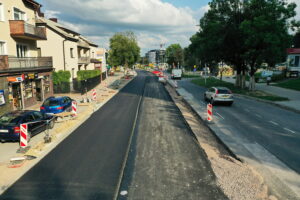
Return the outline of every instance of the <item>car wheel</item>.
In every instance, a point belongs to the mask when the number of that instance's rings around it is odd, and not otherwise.
[[[231,103],[228,103],[228,106],[232,106],[233,102],[229,102]]]
[[[54,120],[51,120],[49,123],[48,127],[49,129],[53,129],[53,128],[55,124]]]
[[[214,102],[213,98],[211,98],[210,102],[213,106],[215,104],[215,100]]]

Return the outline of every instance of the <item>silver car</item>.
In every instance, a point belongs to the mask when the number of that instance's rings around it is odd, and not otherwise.
[[[225,87],[210,87],[204,94],[204,100],[209,102],[214,105],[216,103],[221,102],[229,104],[227,105],[232,105],[233,101],[233,95],[230,89],[229,89]]]

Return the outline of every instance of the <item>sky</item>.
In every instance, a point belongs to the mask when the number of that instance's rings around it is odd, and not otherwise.
[[[58,22],[75,31],[83,35],[101,47],[109,48],[109,40],[116,32],[133,31],[137,37],[140,48],[142,57],[148,50],[160,48],[160,44],[164,44],[165,48],[171,44],[178,43],[184,48],[190,44],[189,38],[198,31],[199,20],[209,8],[208,5],[209,0],[50,0],[35,0],[43,5],[42,10],[47,18],[54,17],[58,18]],[[295,1],[299,6],[297,9],[300,15],[300,0],[288,0]]]

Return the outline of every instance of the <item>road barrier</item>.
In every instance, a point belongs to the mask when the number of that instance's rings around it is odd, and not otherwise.
[[[76,101],[72,101],[72,110],[73,116],[77,116],[77,105]]]
[[[210,122],[212,121],[213,117],[212,108],[213,108],[212,104],[208,104],[207,107],[207,121]]]
[[[97,98],[97,96],[96,89],[93,89],[92,92],[92,98],[95,102]]]
[[[175,88],[178,88],[178,85],[176,79],[174,82]]]
[[[20,127],[20,148],[26,148],[28,145],[28,125],[26,124],[21,124]]]

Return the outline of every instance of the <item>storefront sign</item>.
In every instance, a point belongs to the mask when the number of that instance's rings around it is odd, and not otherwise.
[[[4,90],[0,90],[0,105],[4,105],[5,103],[5,101]]]
[[[28,80],[29,79],[30,80],[39,78],[38,77],[38,73],[31,73],[29,74],[25,74],[25,79]]]
[[[19,77],[7,77],[7,81],[10,82],[22,82],[24,79],[24,75],[23,75]]]

